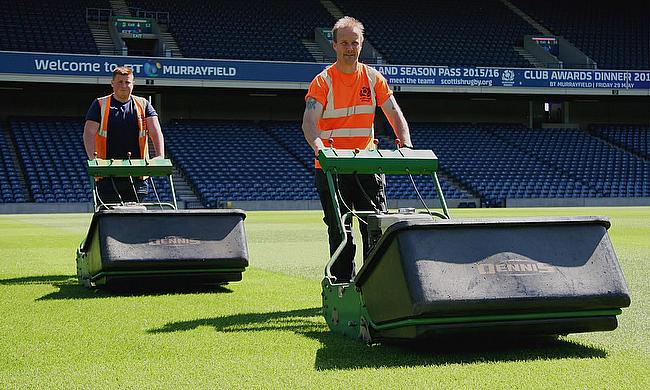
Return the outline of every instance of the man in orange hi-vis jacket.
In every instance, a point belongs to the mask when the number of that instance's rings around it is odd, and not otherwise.
[[[306,102],[302,127],[305,138],[317,156],[320,149],[330,146],[329,139],[333,140],[333,147],[340,149],[374,149],[374,116],[377,105],[381,107],[400,142],[400,147],[412,147],[408,125],[384,77],[376,70],[358,62],[363,42],[364,27],[358,20],[347,16],[337,21],[333,28],[333,48],[336,53],[336,62],[317,75],[311,83],[305,98]],[[341,196],[337,195],[343,214],[350,209],[386,211],[385,180],[384,175],[339,175],[334,182]],[[330,255],[334,253],[342,239],[338,231],[337,216],[331,201],[326,176],[316,161],[315,184],[319,194],[324,214],[324,221],[328,227]],[[355,246],[349,233],[348,244],[331,270],[337,281],[349,281],[355,274],[354,256]],[[366,226],[363,222],[360,226],[363,240],[364,256],[368,254],[368,242]]]

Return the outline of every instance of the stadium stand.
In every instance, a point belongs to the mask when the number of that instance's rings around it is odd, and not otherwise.
[[[313,166],[313,152],[304,139],[300,123],[288,121],[284,122],[272,122],[261,122],[261,125],[269,131],[274,138],[295,156],[311,171]],[[411,199],[416,196],[410,179],[406,176],[397,176],[389,175],[387,178],[387,183],[386,192],[389,199]],[[460,189],[451,183],[442,171],[439,178],[445,197],[455,199],[467,198],[471,196],[465,191]],[[430,177],[423,177],[415,176],[414,179],[421,194],[424,198],[429,199],[437,198],[433,184]],[[393,149],[394,145],[389,137],[380,137],[380,148]]]
[[[83,120],[75,118],[51,118],[21,117],[10,119],[10,128],[17,145],[17,149],[29,191],[35,203],[72,202],[86,202],[91,200],[90,184],[85,169],[86,154],[84,148],[82,138]],[[162,201],[168,201],[172,198],[167,180],[157,178],[155,184]],[[156,198],[153,193],[148,196],[149,201]]]
[[[2,29],[0,36],[0,50],[17,51],[98,54],[99,52],[85,18],[85,7],[111,8],[108,0],[74,0],[63,2],[55,1],[25,0],[17,2],[0,1],[0,25]]]
[[[11,118],[10,123],[11,130],[16,143],[18,153],[25,176],[29,192],[36,203],[71,202],[90,201],[90,190],[88,180],[82,162],[85,154],[81,137],[82,121],[78,119],[62,118]]]
[[[628,125],[593,125],[589,128],[598,136],[625,149],[630,152],[646,159],[650,159],[650,126]]]
[[[0,154],[2,158],[0,161],[0,203],[10,203],[25,202],[26,198],[22,186],[16,165],[12,156],[8,135],[0,125]]]
[[[507,198],[570,197],[595,196],[596,192],[569,177],[563,172],[512,146],[496,138],[491,127],[486,125],[458,124],[413,124],[411,128],[413,141],[419,147],[434,149],[441,161],[441,167],[461,183],[479,193],[485,204],[491,206],[498,206]],[[506,131],[516,131],[522,125],[500,125]]]
[[[563,36],[595,61],[600,69],[650,69],[650,25],[649,21],[650,5],[648,1],[623,0],[614,2],[608,1],[576,0],[571,1],[557,0],[538,1],[534,0],[512,0],[512,2],[555,34]]]
[[[408,175],[386,175],[386,194],[389,199],[413,199],[417,197],[413,182],[421,196],[425,199],[433,199],[438,197],[431,177],[422,175],[412,175],[413,183]],[[449,176],[448,172],[440,162],[439,170],[437,174],[443,195],[447,199],[466,199],[473,196],[465,189],[463,189],[458,181],[454,182]],[[380,142],[379,147],[383,149],[387,149],[391,150],[395,148],[394,141],[394,136],[380,135],[378,138]],[[418,139],[413,138],[413,141],[420,147],[422,141],[419,136]]]
[[[334,3],[347,14],[353,15],[364,23],[366,30],[366,36],[389,63],[419,65],[462,66],[488,66],[531,67],[531,65],[514,51],[513,46],[522,46],[523,37],[528,34],[536,34],[535,29],[497,0],[473,0],[460,2],[453,0],[438,0],[434,2],[409,2],[408,6],[401,2],[389,0],[335,0]]]
[[[186,175],[192,186],[206,206],[213,207],[230,200],[287,200],[318,199],[314,189],[312,175],[302,162],[285,149],[264,129],[251,121],[174,121],[165,127],[166,144],[176,164]]]
[[[228,200],[318,200],[313,181],[313,152],[304,140],[299,121],[264,121],[257,123],[246,121],[235,122],[231,121],[176,121],[165,128],[166,141],[175,161],[185,173],[205,204],[213,207]],[[404,180],[388,177],[387,196],[392,199],[415,199],[415,193],[408,177]],[[423,197],[428,199],[437,197],[430,177],[415,177],[416,182]],[[469,198],[468,193],[459,189],[442,177],[441,184],[447,198]]]
[[[648,128],[622,125],[595,125],[588,132],[576,129],[529,129],[520,124],[411,123],[412,140],[417,147],[434,149],[440,160],[440,181],[446,199],[480,198],[484,206],[501,206],[506,198],[650,197],[650,163],[648,159]],[[168,153],[206,207],[220,207],[227,201],[258,200],[318,200],[313,184],[312,152],[303,138],[298,121],[206,121],[176,120],[164,127]],[[84,166],[85,154],[81,138],[82,120],[65,118],[16,117],[9,121],[28,190],[23,191],[7,140],[0,136],[0,147],[3,157],[0,173],[2,185],[2,202],[26,202],[31,195],[34,202],[85,202],[90,200],[90,189]],[[416,199],[410,177],[388,175],[386,191],[389,199]],[[430,177],[416,176],[414,180],[423,198],[437,198]],[[171,202],[171,193],[167,179],[157,178],[155,183],[161,202]],[[380,136],[380,148],[393,148],[392,137]],[[153,190],[146,200],[157,201]]]
[[[130,6],[148,10],[169,12],[170,18],[169,31],[175,38],[184,57],[207,58],[314,62],[314,59],[302,43],[300,39],[309,38],[313,39],[315,27],[333,25],[334,19],[317,0],[281,0],[275,1],[255,0],[243,2],[235,1],[224,1],[214,2],[206,0],[187,2],[180,2],[172,0],[127,0]]]
[[[389,63],[453,66],[491,66],[528,67],[532,66],[514,51],[513,46],[520,46],[525,34],[539,34],[535,29],[498,0],[437,0],[433,2],[412,2],[407,8],[401,3],[388,0],[335,0],[335,4],[345,13],[357,16],[366,26],[366,36]],[[272,2],[256,0],[246,2],[197,0],[192,2],[178,2],[171,0],[128,0],[127,4],[136,9],[169,12],[169,28],[185,57],[288,61],[316,61],[300,40],[314,38],[314,27],[331,27],[335,20],[318,0],[283,0]],[[536,2],[531,0],[512,0],[516,5],[554,33],[565,37],[598,63],[600,69],[650,69],[650,24],[647,19],[650,9],[648,2],[625,1],[612,3],[599,1],[596,7],[590,0]],[[4,26],[0,39],[0,50],[99,54],[98,49],[86,21],[85,8],[112,8],[107,0],[74,0],[66,2],[28,0],[14,3],[0,1],[0,25]]]
[[[389,0],[334,0],[335,4],[347,14],[355,15],[366,24],[366,36],[389,63],[453,66],[491,66],[528,67],[532,66],[512,49],[520,45],[525,34],[539,34],[535,29],[498,0],[437,0],[433,2],[411,2],[407,8],[401,3]],[[318,0],[281,0],[272,2],[257,0],[245,2],[200,0],[189,2],[178,2],[171,0],[128,0],[127,4],[138,9],[170,12],[169,28],[185,57],[288,61],[316,61],[300,40],[314,38],[314,27],[331,27],[335,20]],[[650,69],[650,25],[647,18],[650,13],[650,3],[630,0],[612,2],[581,0],[570,1],[552,0],[541,2],[530,0],[513,0],[513,3],[554,33],[565,37],[598,63],[600,69]],[[4,27],[0,39],[0,50],[99,54],[98,49],[86,21],[85,8],[112,8],[107,0],[74,0],[66,2],[28,0],[19,2],[0,2],[0,25]]]
[[[499,206],[506,198],[637,197],[650,196],[650,164],[648,160],[648,128],[622,125],[596,125],[589,132],[573,129],[529,129],[517,124],[486,124],[412,123],[411,128],[413,140],[417,148],[433,148],[440,159],[440,181],[445,196],[450,199],[480,198],[486,206]],[[300,123],[295,121],[201,121],[179,120],[168,124],[164,129],[168,151],[175,163],[187,178],[205,206],[216,207],[233,200],[318,200],[313,184],[312,152],[303,139]],[[81,138],[83,123],[80,119],[21,117],[9,121],[30,196],[37,202],[85,202],[90,200],[90,190],[83,163],[85,155]],[[22,188],[7,140],[0,138],[3,159],[0,171],[2,186],[2,202],[26,202],[28,198]],[[416,199],[413,186],[408,176],[387,176],[387,195],[389,199]],[[430,178],[417,176],[413,177],[423,198],[430,199],[437,197]],[[170,202],[171,193],[167,180],[159,178],[154,181],[161,201]],[[382,136],[379,143],[381,148],[392,148],[392,137]],[[146,200],[156,201],[153,190]]]
[[[506,198],[598,197],[646,196],[647,190],[643,177],[649,173],[642,161],[592,137],[587,133],[575,130],[529,130],[521,125],[425,124],[411,124],[414,143],[419,147],[435,149],[441,161],[441,184],[446,197],[453,199],[464,199],[476,194],[488,205],[501,205]],[[165,129],[170,150],[206,204],[213,205],[226,200],[278,200],[317,199],[312,182],[312,153],[302,137],[299,123],[290,121],[236,122],[229,121],[209,122],[178,121]],[[412,183],[408,177],[388,176],[387,194],[390,199],[415,199]],[[567,153],[561,143],[546,139],[530,146],[528,137],[542,135],[553,137],[559,133],[577,138],[576,142],[565,142],[574,146],[573,154]],[[415,177],[415,181],[423,197],[429,199],[437,197],[429,177]],[[392,142],[386,137],[382,137],[380,147],[392,149]],[[574,158],[588,161],[575,169],[570,163]],[[636,176],[616,176],[622,171],[639,172]],[[215,156],[195,158],[194,154]],[[628,181],[639,184],[627,186]],[[594,142],[601,146],[596,151]],[[601,166],[610,166],[603,172]],[[592,156],[591,160],[585,160],[585,156]],[[230,156],[222,155],[227,150]],[[238,140],[233,141],[236,132]]]
[[[440,159],[440,182],[447,199],[480,198],[485,206],[501,206],[506,198],[650,197],[650,125],[591,125],[588,131],[573,129],[529,129],[519,124],[429,123],[410,123],[415,147],[433,149]],[[313,184],[313,154],[303,137],[299,121],[176,120],[164,126],[168,153],[206,207],[216,207],[230,200],[318,200]],[[531,67],[513,49],[525,35],[538,32],[498,0],[439,0],[405,4],[387,0],[332,0],[344,13],[356,16],[366,24],[366,36],[389,63],[464,66]],[[169,12],[169,27],[185,57],[290,61],[315,61],[300,40],[313,38],[314,28],[331,26],[336,21],[318,0],[220,1],[126,0],[126,4],[143,10]],[[83,122],[80,118],[8,117],[4,131],[0,127],[0,203],[39,202],[86,202],[90,200],[89,182],[84,167],[85,156],[81,135]],[[510,0],[555,34],[564,36],[598,63],[600,69],[650,69],[650,3],[625,0],[618,2]],[[98,50],[85,20],[86,7],[112,8],[108,0],[75,0],[64,2],[27,0],[19,2],[0,2],[0,50],[38,51],[98,54]],[[413,186],[408,176],[388,176],[387,194],[390,199],[415,199]],[[429,177],[414,177],[421,194],[426,199],[437,197]],[[167,180],[157,178],[155,182],[161,201],[171,201],[171,192]],[[380,136],[381,148],[394,148],[390,136]],[[153,191],[146,200],[156,200]]]
[[[304,138],[300,122],[294,121],[263,121],[259,123],[269,134],[293,156],[301,162],[305,168],[311,171],[314,159],[313,151]]]
[[[577,129],[505,129],[499,128],[494,130],[494,134],[511,145],[524,151],[529,155],[544,163],[557,169],[577,184],[579,183],[590,190],[585,195],[581,189],[579,196],[616,197],[633,197],[650,196],[650,166],[649,162],[620,149],[601,139],[592,136],[587,132]],[[577,196],[577,190],[574,185],[573,196]],[[569,189],[567,180],[567,192]],[[559,183],[562,187],[565,183]]]

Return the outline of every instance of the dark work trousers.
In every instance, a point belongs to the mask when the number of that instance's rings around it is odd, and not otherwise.
[[[333,175],[335,189],[338,186],[337,197],[342,215],[350,211],[347,206],[356,211],[377,211],[364,195],[359,186],[353,174]],[[339,217],[332,202],[327,181],[327,176],[322,170],[317,168],[315,176],[315,185],[319,195],[324,214],[324,221],[328,228],[330,256],[334,253],[342,241],[338,226]],[[355,268],[354,259],[356,247],[353,241],[351,230],[353,220],[349,218],[345,231],[349,231],[347,244],[337,261],[331,266],[331,274],[336,277],[338,282],[347,282],[355,275]],[[387,205],[385,193],[385,176],[376,174],[358,174],[358,179],[365,192],[379,211],[387,212]],[[367,228],[366,223],[360,222],[360,229],[363,242],[364,260],[369,251]],[[342,202],[341,195],[344,201]]]
[[[120,196],[122,202],[142,202],[144,198],[149,192],[148,182],[134,176],[132,185],[128,177],[115,177],[113,178],[103,178],[96,182],[96,185],[100,200],[99,199],[98,204],[105,203],[120,203]]]

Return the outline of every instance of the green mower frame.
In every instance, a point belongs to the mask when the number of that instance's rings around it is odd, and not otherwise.
[[[338,216],[341,210],[334,184],[334,174],[416,174],[431,175],[443,213],[431,213],[442,219],[450,219],[450,214],[437,176],[438,162],[437,156],[430,150],[415,150],[408,148],[399,148],[395,150],[338,150],[334,148],[327,148],[319,151],[318,160],[327,178],[331,199]],[[346,246],[348,237],[345,230],[345,222],[354,216],[366,216],[375,212],[367,211],[346,212],[338,221],[339,232],[343,240],[325,267],[325,276],[322,282],[323,313],[330,330],[352,338],[360,338],[370,344],[380,327],[373,323],[364,303],[361,291],[353,282],[337,283],[335,278],[331,273],[331,268]],[[399,327],[400,323],[393,325]]]
[[[159,202],[154,204],[140,203],[145,206],[165,206],[174,210],[178,209],[173,181],[172,179],[173,165],[170,159],[166,159],[157,158],[155,159],[113,159],[107,160],[101,159],[87,160],[87,171],[93,196],[93,206],[95,212],[99,210],[102,203],[97,191],[96,182],[96,178],[107,177],[167,177],[169,182],[172,195],[172,204]]]

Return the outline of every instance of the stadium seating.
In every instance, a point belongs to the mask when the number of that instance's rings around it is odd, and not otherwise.
[[[531,67],[512,47],[521,46],[524,35],[540,33],[498,0],[436,0],[432,2],[411,2],[409,6],[390,0],[333,0],[334,4],[345,13],[359,18],[366,25],[366,37],[389,63],[452,66],[486,66]],[[184,57],[315,62],[314,58],[300,41],[304,39],[313,40],[315,28],[332,26],[335,19],[318,0],[284,0],[274,1],[254,0],[245,2],[200,0],[189,2],[179,2],[172,0],[126,0],[127,5],[141,10],[169,12],[168,30],[175,38]],[[647,19],[650,9],[649,3],[626,0],[620,2],[599,2],[595,5],[589,0],[564,1],[552,0],[541,2],[530,0],[512,0],[515,4],[555,34],[564,36],[605,69],[650,69],[650,25]],[[0,3],[0,25],[4,27],[0,39],[0,50],[98,54],[98,49],[86,21],[85,8],[112,8],[108,0],[74,0],[65,2],[26,0]]]
[[[648,160],[648,127],[620,125],[594,126],[589,132],[576,129],[529,129],[519,124],[411,123],[411,132],[415,147],[433,149],[440,159],[440,181],[446,199],[480,198],[484,205],[499,206],[508,198],[580,198],[603,197],[650,197],[650,164]],[[165,126],[164,130],[168,154],[187,179],[206,207],[217,207],[228,201],[255,200],[318,200],[313,184],[313,154],[303,137],[299,121],[204,121],[176,120]],[[19,117],[8,120],[28,189],[23,192],[7,139],[0,137],[0,149],[3,157],[0,173],[2,184],[2,202],[26,202],[30,196],[36,202],[85,202],[90,200],[90,189],[84,166],[85,154],[81,137],[82,119]],[[390,176],[386,177],[388,199],[417,199],[409,176]],[[437,197],[430,177],[413,177],[423,198],[429,199]],[[168,202],[172,199],[166,179],[155,179],[160,200]],[[392,136],[380,136],[380,148],[393,148]],[[148,200],[155,201],[155,194],[150,193]]]
[[[383,53],[388,62],[396,64],[412,64],[450,66],[487,66],[532,67],[514,51],[513,46],[521,46],[524,35],[536,33],[535,29],[497,0],[472,0],[459,2],[454,0],[437,0],[433,2],[409,2],[407,6],[402,2],[390,0],[336,0],[334,1],[345,14],[353,15],[364,23],[367,37],[376,49]]]
[[[299,160],[286,150],[265,130],[251,121],[211,121],[207,122],[183,121],[174,121],[165,128],[166,144],[176,163],[187,176],[193,187],[207,206],[214,207],[222,202],[233,200],[289,200],[316,199],[317,195],[314,189],[312,174]]]
[[[304,138],[300,122],[294,121],[263,121],[259,123],[271,136],[275,140],[286,149],[289,153],[300,161],[310,172],[313,166],[314,158],[313,151]]]
[[[313,166],[313,152],[306,142],[302,132],[300,122],[261,122],[261,125],[271,132],[272,136],[288,150],[293,155],[298,157],[303,164],[311,170]],[[394,175],[387,176],[387,185],[386,189],[387,197],[391,199],[412,199],[416,197],[413,185],[408,176]],[[468,198],[470,195],[450,182],[442,171],[439,175],[442,189],[445,197],[452,199]],[[420,177],[416,176],[414,179],[422,196],[427,199],[437,198],[433,184],[430,177]],[[387,149],[393,149],[394,145],[390,137],[380,137],[380,147]]]
[[[414,144],[419,148],[429,148],[435,151],[440,159],[441,186],[446,197],[452,199],[462,199],[477,195],[488,205],[502,205],[505,198],[565,198],[647,196],[648,187],[643,175],[648,175],[648,165],[639,158],[623,152],[581,130],[536,129],[530,130],[519,124],[455,124],[411,123],[411,131]],[[312,159],[311,151],[302,138],[299,122],[261,122],[263,127],[294,156],[298,156],[303,166],[309,167]],[[412,183],[407,176],[388,176],[387,181],[387,196],[392,199],[415,199]],[[435,198],[435,191],[428,177],[414,178],[423,198]],[[382,148],[393,148],[391,137],[382,136],[379,141]],[[543,136],[544,140],[531,145],[528,140]],[[561,137],[562,142],[553,142],[557,137]]]
[[[405,175],[386,175],[386,194],[389,199],[416,199],[418,191],[424,199],[433,199],[438,197],[431,177],[422,175],[409,176]],[[450,177],[443,162],[439,162],[439,170],[437,174],[443,195],[447,199],[465,199],[473,196],[467,190],[463,189],[461,183],[457,181],[455,183]],[[378,146],[382,149],[387,149],[391,150],[395,148],[394,140],[394,136],[380,135],[378,138],[380,142]],[[419,148],[427,148],[421,138],[413,138],[414,143]],[[437,153],[437,149],[432,149]]]
[[[650,126],[630,125],[592,125],[590,128],[595,134],[631,152],[646,159],[650,159]]]
[[[314,59],[301,42],[302,38],[314,38],[314,28],[333,25],[334,20],[317,0],[283,0],[275,1],[255,0],[243,2],[233,1],[213,2],[208,0],[187,2],[180,2],[172,0],[128,0],[127,3],[131,6],[153,11],[162,11],[169,12],[170,18],[169,30],[176,40],[184,57],[259,60],[315,62]]]
[[[85,11],[87,7],[110,8],[109,0],[74,0],[62,2],[54,1],[25,0],[16,2],[0,1],[0,25],[2,29],[0,36],[0,50],[40,52],[71,53],[98,54],[99,52],[85,18]]]
[[[187,175],[194,188],[200,195],[205,204],[212,207],[229,200],[295,200],[318,199],[313,182],[313,152],[304,139],[299,121],[264,121],[257,123],[246,121],[213,121],[207,122],[177,121],[165,127],[166,141],[169,149],[178,165]],[[416,196],[408,177],[394,178],[388,177],[387,196],[392,199],[412,199]],[[419,190],[424,198],[436,198],[430,177],[415,177]],[[450,198],[468,198],[468,193],[458,189],[447,180],[441,178],[444,194]]]
[[[650,3],[646,1],[624,0],[612,2],[605,1],[579,0],[568,1],[560,0],[547,0],[542,2],[534,0],[510,0],[516,5],[540,23],[557,35],[563,36],[596,62],[600,69],[650,69],[650,25],[649,21],[650,9]]]
[[[0,203],[10,203],[25,202],[26,198],[22,187],[18,171],[11,152],[9,137],[2,127],[0,126]]]
[[[366,37],[390,63],[453,66],[489,66],[528,67],[532,66],[513,50],[513,46],[521,46],[523,35],[540,33],[498,0],[438,0],[431,2],[411,2],[409,6],[390,0],[334,0],[335,5],[345,13],[359,18],[366,25]],[[128,6],[149,11],[164,11],[169,13],[169,28],[185,57],[285,61],[316,61],[300,41],[304,39],[314,40],[314,28],[331,26],[336,20],[318,0],[281,0],[272,2],[261,0],[243,2],[198,0],[191,2],[179,2],[172,0],[126,0]],[[598,67],[604,69],[650,69],[650,24],[647,19],[650,9],[648,2],[625,0],[621,2],[607,2],[550,0],[543,2],[531,0],[513,0],[513,3],[555,34],[565,37],[598,63]],[[26,0],[18,2],[0,2],[0,25],[4,27],[0,39],[0,50],[98,54],[98,49],[86,21],[85,8],[112,8],[108,0],[74,0],[65,2]]]
[[[540,161],[559,170],[566,178],[567,185],[571,180],[575,183],[573,189],[573,196],[577,195],[578,188],[588,188],[586,196],[611,197],[635,197],[650,196],[650,164],[649,162],[613,146],[601,139],[592,136],[583,130],[573,129],[495,129],[493,133],[506,142],[520,149],[528,155],[533,156]],[[579,196],[584,196],[582,189]]]
[[[86,202],[91,200],[90,186],[85,167],[86,155],[82,140],[83,120],[75,118],[41,118],[22,117],[10,119],[10,127],[16,141],[18,154],[21,162],[28,188],[34,202],[41,203],[66,202]],[[168,202],[171,198],[169,187],[166,180],[156,179],[156,186],[160,194],[160,199]],[[148,200],[155,200],[155,195],[151,193]]]
[[[38,203],[70,202],[90,201],[89,183],[84,171],[83,163],[85,154],[81,136],[84,123],[78,119],[56,118],[11,118],[10,122],[11,130],[15,138],[22,167],[24,171],[28,189],[34,201]]]
[[[436,151],[444,168],[461,183],[479,193],[481,197],[487,205],[500,205],[505,198],[521,198],[554,197],[569,195],[561,189],[560,183],[568,183],[571,188],[575,186],[582,191],[583,187],[551,167],[510,145],[503,143],[492,134],[488,127],[468,124],[418,124],[412,126],[412,136],[415,144],[422,147],[429,147]],[[502,127],[510,129],[522,127],[518,125],[506,125]],[[585,196],[590,195],[585,190]]]

